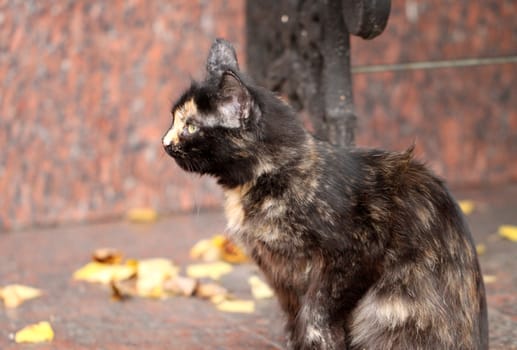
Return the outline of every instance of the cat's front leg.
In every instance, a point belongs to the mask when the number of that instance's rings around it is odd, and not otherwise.
[[[334,306],[332,300],[321,291],[314,293],[307,293],[295,323],[291,342],[292,344],[290,348],[304,350],[314,349],[323,350],[339,350],[346,349],[345,334],[344,325],[340,322],[333,321],[332,310]]]

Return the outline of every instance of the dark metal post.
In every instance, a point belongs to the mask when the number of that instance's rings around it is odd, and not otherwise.
[[[317,136],[336,144],[349,146],[353,145],[357,119],[353,110],[352,81],[350,71],[350,52],[349,33],[367,39],[371,39],[382,33],[387,23],[390,7],[390,0],[262,0],[247,2],[247,43],[248,71],[259,83],[288,97],[295,108],[307,110]]]

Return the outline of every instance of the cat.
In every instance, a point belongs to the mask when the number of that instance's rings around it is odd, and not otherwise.
[[[172,107],[172,125],[162,140],[166,151],[183,170],[215,177],[225,193],[225,206],[229,234],[244,247],[261,270],[274,290],[286,317],[287,349],[488,349],[486,300],[482,276],[470,233],[459,208],[441,180],[412,157],[412,149],[401,153],[354,148],[340,148],[315,138],[305,130],[291,107],[272,93],[255,85],[240,71],[233,45],[218,38],[211,47],[206,64],[207,78],[201,83],[193,83]]]

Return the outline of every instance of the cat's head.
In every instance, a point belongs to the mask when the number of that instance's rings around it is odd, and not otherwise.
[[[264,164],[275,143],[280,147],[286,138],[274,129],[282,128],[282,121],[291,110],[272,95],[259,88],[255,88],[246,83],[240,72],[234,49],[227,41],[217,39],[211,47],[206,64],[207,78],[201,83],[193,83],[174,105],[171,110],[172,124],[162,139],[165,150],[176,162],[184,170],[201,174],[209,174],[215,176],[221,184],[230,187],[242,184],[252,179]],[[273,121],[272,114],[277,121]]]

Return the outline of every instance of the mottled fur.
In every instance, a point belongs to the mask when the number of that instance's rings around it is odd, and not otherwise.
[[[226,194],[226,211],[230,234],[243,245],[271,284],[286,315],[287,345],[292,349],[487,349],[487,321],[484,287],[472,239],[461,213],[442,181],[412,158],[412,150],[402,153],[360,149],[342,149],[315,139],[304,130],[291,108],[271,93],[246,81],[238,70],[234,53],[227,42],[219,40],[213,45],[207,65],[208,77],[201,85],[194,84],[171,109],[174,119],[181,120],[181,127],[171,126],[172,134],[164,142],[166,150],[184,170],[215,176]]]

